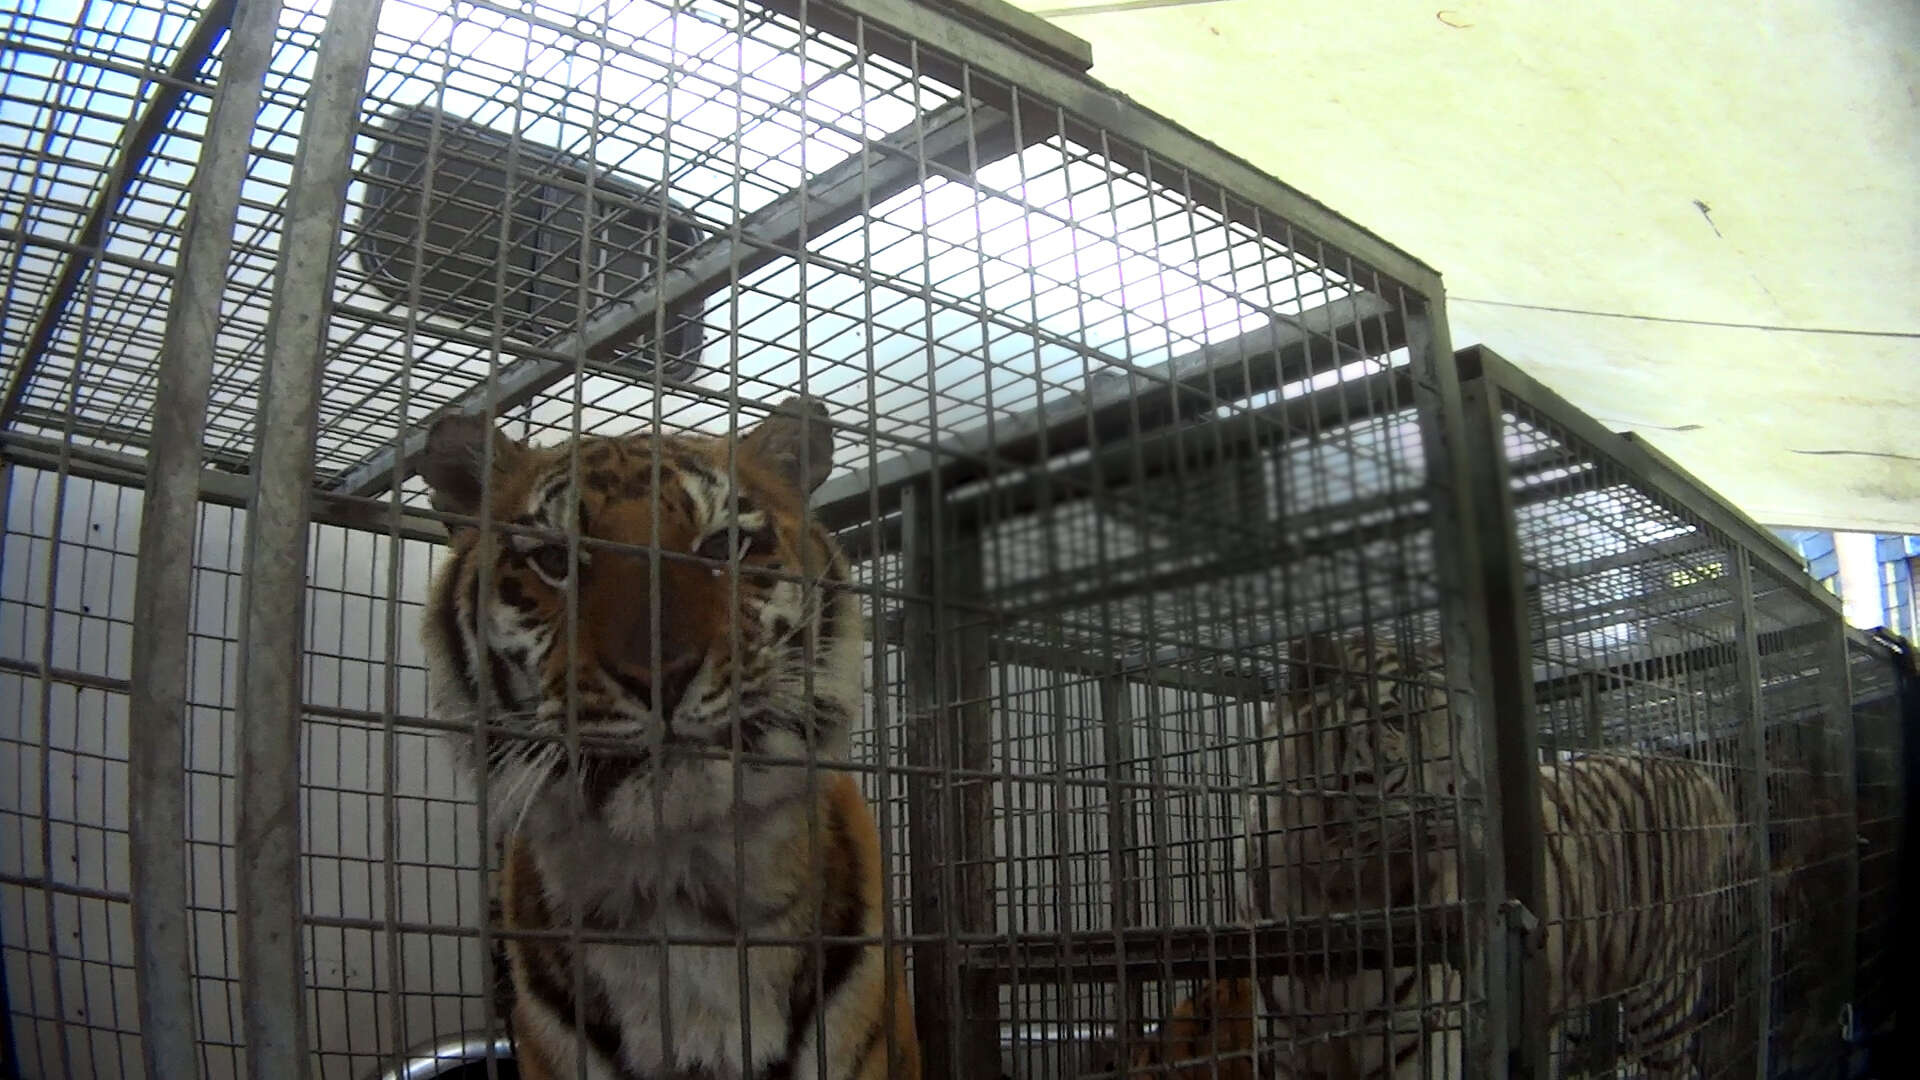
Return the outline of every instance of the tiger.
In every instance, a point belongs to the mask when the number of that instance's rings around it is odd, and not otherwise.
[[[1478,776],[1478,756],[1463,744],[1431,651],[1409,657],[1364,632],[1339,642],[1317,635],[1290,648],[1290,683],[1269,714],[1258,785],[1243,809],[1249,868],[1237,885],[1243,918],[1261,920],[1455,902],[1462,897],[1457,869],[1462,846],[1484,843],[1474,822],[1460,820],[1454,796]],[[1733,805],[1711,764],[1682,759],[1593,750],[1539,765],[1545,884],[1540,955],[1549,992],[1544,1011],[1556,1026],[1585,1003],[1617,996],[1622,1020],[1621,1054],[1655,1078],[1685,1076],[1703,994],[1702,970],[1722,952],[1736,888],[1748,878],[1746,849]],[[1284,1080],[1440,1080],[1464,1075],[1464,986],[1460,970],[1437,958],[1435,963],[1321,976],[1289,975],[1260,980],[1270,1024],[1261,1054],[1262,1069]],[[1219,1054],[1254,1052],[1254,1023],[1238,1023],[1207,1034],[1186,1030],[1186,1045]],[[1158,1046],[1145,1046],[1132,1059],[1137,1075],[1168,1074]],[[1202,997],[1252,1000],[1251,979],[1245,989],[1202,988]],[[1172,1076],[1211,1077],[1211,1064],[1194,1061]]]
[[[1254,1027],[1257,1011],[1253,981],[1246,979],[1216,979],[1204,985],[1199,992],[1178,1002],[1149,1044],[1136,1048],[1127,1077],[1154,1075],[1177,1077],[1181,1080],[1254,1080],[1256,1074]]]
[[[434,716],[450,730],[465,766],[485,783],[487,817],[503,840],[498,891],[513,1003],[508,1017],[519,1074],[536,1080],[681,1078],[918,1079],[921,1064],[900,952],[879,945],[886,927],[879,832],[854,776],[826,766],[846,760],[850,727],[860,708],[865,623],[844,555],[807,505],[832,468],[833,434],[825,408],[796,397],[736,437],[643,431],[536,446],[511,438],[483,417],[453,414],[434,422],[412,464],[449,527],[448,556],[435,576],[421,622]],[[770,937],[784,944],[726,944]]]

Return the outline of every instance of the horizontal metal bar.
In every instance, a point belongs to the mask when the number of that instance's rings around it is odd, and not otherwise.
[[[27,677],[42,678],[50,682],[80,688],[97,690],[108,693],[124,694],[130,690],[130,680],[69,669],[48,667],[36,662],[0,655],[0,672]]]
[[[68,417],[59,410],[24,404],[16,417],[17,426],[34,425],[61,432],[77,439],[92,439],[144,450],[152,447],[152,428],[126,426]],[[201,455],[203,462],[231,473],[246,473],[250,467],[250,458],[244,453],[203,447]]]
[[[1024,476],[1018,484],[986,490],[960,503],[956,520],[966,524],[1002,520],[1074,498],[1089,498],[1142,511],[1151,510],[1153,494],[1134,495],[1143,485],[1191,471],[1217,470],[1224,465],[1273,453],[1280,443],[1306,439],[1328,429],[1409,408],[1411,376],[1404,367],[1349,381],[1210,424],[1166,430],[1137,440],[1109,445],[1096,458],[1053,471]],[[1415,496],[1397,493],[1364,497],[1299,512],[1283,513],[1268,523],[1255,522],[1234,530],[1259,543],[1278,532],[1299,535],[1380,513],[1412,501]],[[1002,589],[1021,590],[1036,582],[1026,581],[1003,584]],[[1163,561],[1160,555],[1151,551],[1140,557],[1149,563]],[[1228,523],[1218,522],[1217,528],[1230,530]],[[1234,536],[1219,538],[1229,544]]]
[[[1528,572],[1529,586],[1535,588],[1547,585],[1572,583],[1611,570],[1635,567],[1658,569],[1660,564],[1698,555],[1713,555],[1726,558],[1725,549],[1716,545],[1710,537],[1694,532],[1651,543],[1634,545],[1614,554],[1599,556],[1577,562],[1529,567]],[[1573,452],[1566,449],[1566,453],[1570,458]]]
[[[1034,14],[1016,7],[1004,0],[945,0],[946,4],[962,18],[975,23],[987,32],[1005,37],[1020,47],[1084,73],[1093,66],[1092,48],[1089,42]]]
[[[647,282],[581,329],[541,352],[563,355],[579,352],[592,357],[627,339],[661,308],[670,308],[708,294],[778,257],[779,250],[796,248],[803,237],[815,235],[920,182],[924,167],[920,156],[943,160],[986,142],[997,146],[1009,135],[1007,116],[994,110],[958,102],[917,120],[820,174],[799,189],[746,217],[738,244],[723,234],[708,243],[686,265],[670,266],[658,280]],[[474,386],[436,415],[494,413],[523,404],[568,375],[571,365],[542,356],[526,356],[506,366],[492,382]],[[332,489],[345,494],[366,496],[380,493],[406,476],[406,462],[423,446],[428,420],[404,436],[401,446],[382,449],[345,473]]]
[[[383,534],[396,534],[402,538],[443,544],[448,537],[444,525],[430,517],[403,511],[396,520],[389,505],[354,499],[327,492],[314,493],[312,522]],[[144,458],[78,445],[67,447],[69,474],[83,479],[135,489],[144,489],[147,465]],[[29,468],[56,472],[60,467],[61,441],[14,431],[0,431],[0,461]],[[243,509],[248,505],[253,482],[245,475],[213,469],[200,470],[200,500],[211,504]]]
[[[1121,579],[1108,576],[1103,580],[1076,581],[1074,585],[1049,595],[1033,596],[1017,601],[1010,597],[1002,612],[1008,620],[1042,617],[1066,610],[1188,587],[1316,557],[1355,549],[1366,544],[1391,539],[1428,527],[1429,514],[1421,509],[1386,521],[1355,525],[1304,540],[1289,540],[1277,528],[1272,535],[1216,559]]]
[[[1329,916],[1255,928],[1221,927],[1171,930],[1149,927],[1029,934],[966,948],[970,965],[1005,982],[1035,985],[1066,983],[1107,984],[1119,981],[1158,982],[1169,976],[1185,979],[1287,974],[1443,963],[1464,967],[1460,950],[1465,947],[1463,910],[1456,904],[1416,912]]]
[[[1737,646],[1731,643],[1703,645],[1680,651],[1632,659],[1607,666],[1580,666],[1570,673],[1535,682],[1535,704],[1543,705],[1582,697],[1582,680],[1595,679],[1604,680],[1595,690],[1603,693],[1621,684],[1659,684],[1679,676],[1720,668],[1730,668],[1737,662]],[[1760,654],[1764,657],[1787,653],[1817,641],[1832,630],[1827,623],[1810,623],[1798,627],[1764,633],[1759,636]]]
[[[943,492],[1012,469],[1033,466],[1089,445],[1117,444],[1170,427],[1229,402],[1344,364],[1383,355],[1405,343],[1396,309],[1372,294],[1358,294],[1328,303],[1282,323],[1274,323],[1139,371],[1095,376],[1086,389],[1007,418],[956,433],[931,450],[912,452],[828,480],[815,495],[816,514],[832,528],[867,519],[876,499],[883,515],[897,508],[901,489],[938,473]]]
[[[1148,664],[1106,657],[1058,646],[1040,645],[994,638],[988,644],[988,658],[995,664],[1021,666],[1087,677],[1091,681],[1113,678],[1155,688],[1183,690],[1245,700],[1264,700],[1269,693],[1261,679],[1188,670],[1163,663]]]

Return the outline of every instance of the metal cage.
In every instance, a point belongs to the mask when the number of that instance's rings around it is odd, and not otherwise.
[[[1619,1002],[1582,998],[1544,1025],[1540,790],[1571,755],[1602,748],[1709,768],[1736,810],[1720,841],[1750,861],[1715,894],[1699,1039],[1719,1075],[1772,1075],[1819,1059],[1846,1015],[1891,1024],[1887,933],[1903,803],[1891,651],[1844,632],[1837,609],[1761,531],[1639,443],[1618,438],[1483,350],[1451,351],[1436,272],[1266,175],[1091,81],[1085,44],[985,0],[701,0],[258,3],[103,0],[83,6],[30,2],[2,22],[6,397],[0,405],[0,905],[10,1060],[24,1076],[510,1076],[508,944],[542,940],[498,904],[505,828],[488,814],[489,774],[462,770],[448,747],[495,724],[444,715],[421,634],[454,530],[504,544],[527,523],[437,503],[416,471],[435,420],[481,414],[530,445],[643,430],[737,440],[794,394],[824,405],[833,453],[807,511],[845,554],[866,635],[845,753],[798,755],[810,778],[851,776],[876,817],[881,932],[851,944],[900,949],[926,1076],[1233,1075],[1281,1055],[1300,1065],[1405,1034],[1428,1075],[1597,1075],[1616,1066]],[[1403,789],[1295,770],[1294,745],[1385,743],[1425,703]],[[1290,818],[1307,797],[1421,839],[1363,858]],[[1194,1002],[1235,984],[1261,989],[1176,1056]],[[617,924],[587,946],[718,947],[708,938]],[[1383,968],[1434,972],[1406,1001],[1364,997]],[[1290,906],[1252,881],[1366,881]],[[724,947],[828,950],[847,940],[761,941],[744,927]],[[1808,904],[1846,893],[1844,949]],[[627,558],[698,558],[650,541]],[[738,589],[743,548],[713,569]],[[574,555],[606,540],[567,528]]]
[[[1884,707],[1899,671],[1892,657],[1850,638],[1834,597],[1812,583],[1792,551],[1637,438],[1614,435],[1490,351],[1475,347],[1460,356],[1469,414],[1492,458],[1498,513],[1486,531],[1494,653],[1496,694],[1509,892],[1540,897],[1553,860],[1538,815],[1516,811],[1514,792],[1566,786],[1569,763],[1595,751],[1626,752],[1644,770],[1665,759],[1703,770],[1731,802],[1730,845],[1748,849],[1730,874],[1667,893],[1673,903],[1697,898],[1718,930],[1704,950],[1698,1065],[1706,1075],[1844,1076],[1858,974],[1888,945],[1881,929],[1864,945],[1857,926],[1879,917],[1864,883],[1865,860],[1896,858],[1892,801],[1879,802],[1880,836],[1854,838],[1867,819],[1859,746],[1898,755],[1896,725],[1884,722],[1869,736],[1858,732],[1859,717]],[[1638,984],[1607,995],[1570,994],[1577,1016],[1526,1018],[1540,1039],[1519,1041],[1533,1068],[1559,1075],[1612,1075],[1620,1065],[1623,1001],[1644,988]]]

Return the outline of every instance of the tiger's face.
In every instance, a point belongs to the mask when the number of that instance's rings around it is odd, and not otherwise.
[[[832,433],[820,409],[792,403],[737,438],[648,433],[535,448],[509,438],[478,417],[448,417],[434,426],[416,466],[431,488],[435,509],[464,516],[450,526],[450,556],[432,590],[424,626],[437,713],[465,723],[485,713],[505,733],[478,737],[475,756],[489,768],[494,811],[520,814],[557,789],[572,788],[586,813],[610,820],[637,812],[632,803],[688,750],[737,750],[776,757],[839,757],[859,693],[860,613],[841,554],[826,531],[808,517],[806,500],[831,469]],[[708,753],[703,766],[684,762],[681,795],[730,792],[732,771]],[[776,786],[762,783],[747,796],[777,797]],[[581,750],[576,758],[566,743],[575,734]],[[746,769],[764,780],[767,766]]]
[[[1280,844],[1269,843],[1269,857],[1285,863],[1324,904],[1406,902],[1430,888],[1433,871],[1459,845],[1455,799],[1470,762],[1454,726],[1437,658],[1422,657],[1413,663],[1386,644],[1363,634],[1340,642],[1316,636],[1292,647],[1290,687],[1275,704],[1263,780],[1268,792],[1265,832]]]

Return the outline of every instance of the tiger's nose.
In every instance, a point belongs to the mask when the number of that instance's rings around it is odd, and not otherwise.
[[[671,657],[664,657],[657,672],[641,667],[624,666],[610,669],[612,676],[625,692],[640,700],[646,708],[659,718],[670,719],[699,670],[702,660],[699,654],[687,650]]]
[[[670,661],[664,658],[660,677],[655,680],[656,713],[661,717],[671,718],[699,669],[701,664],[701,656],[692,652],[684,652]]]

